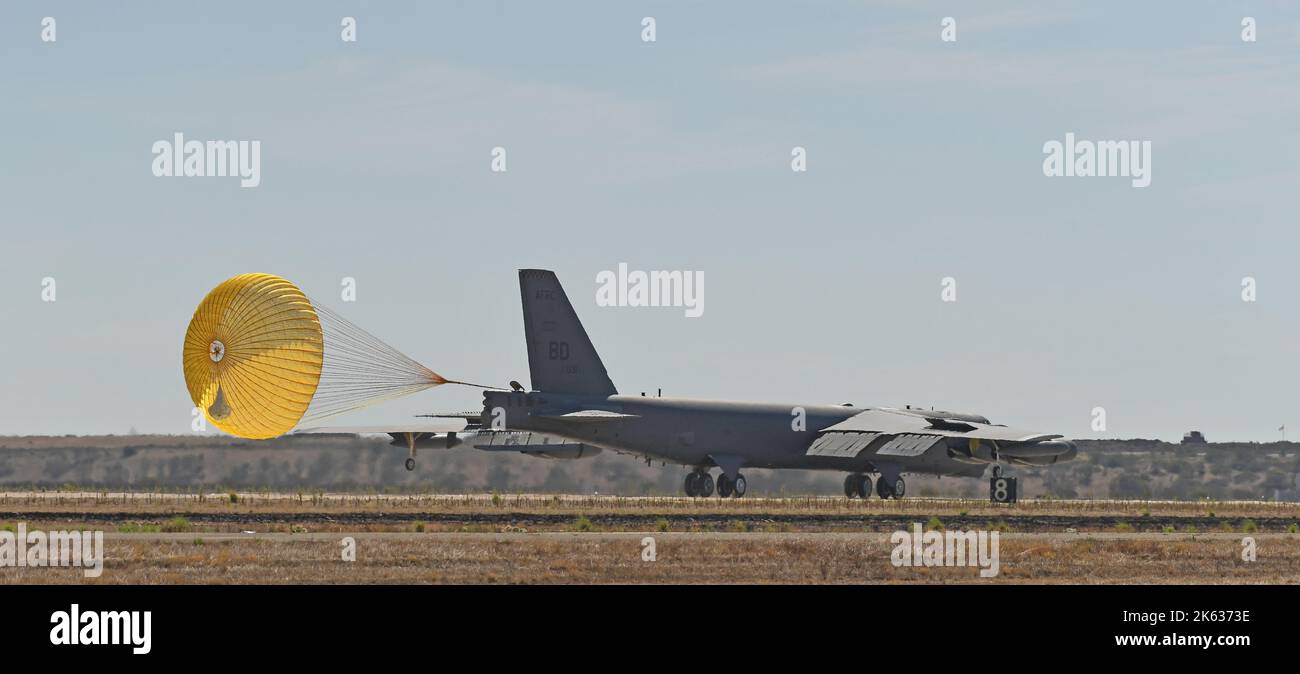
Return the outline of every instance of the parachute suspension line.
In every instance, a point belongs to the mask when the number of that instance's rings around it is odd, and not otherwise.
[[[321,304],[312,302],[321,326],[325,345],[320,380],[310,406],[304,415],[304,420],[316,421],[415,393],[432,387],[451,382]]]
[[[480,384],[455,380],[446,380],[445,383],[454,384],[477,388],[492,390],[509,390],[504,387],[498,386]]]
[[[290,281],[272,274],[255,273],[233,276],[209,291],[196,310],[185,333],[182,362],[186,384],[193,402],[217,428],[242,438],[263,439],[284,435],[304,420],[320,420],[448,383],[487,388],[493,387],[446,379],[320,304],[315,303]]]

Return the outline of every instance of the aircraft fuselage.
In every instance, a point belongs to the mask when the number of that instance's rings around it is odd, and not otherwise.
[[[541,392],[485,393],[484,426],[491,426],[494,416],[504,421],[505,429],[546,433],[609,450],[685,465],[704,466],[717,464],[719,457],[738,457],[745,467],[845,470],[850,472],[878,469],[882,459],[864,454],[856,457],[809,456],[806,451],[819,432],[868,409],[854,406],[784,404],[621,395],[605,396],[576,396]],[[957,475],[979,475],[983,468],[940,457],[889,457],[889,473],[914,470]],[[629,416],[599,421],[565,419],[562,415],[578,410],[600,410]]]

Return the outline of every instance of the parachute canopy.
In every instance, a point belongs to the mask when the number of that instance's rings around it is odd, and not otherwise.
[[[271,274],[254,273],[232,277],[214,288],[199,305],[186,332],[183,353],[184,376],[192,399],[213,425],[233,435],[253,439],[272,438],[291,431],[301,420],[324,418],[443,384],[449,381],[322,306],[313,302],[292,282]]]

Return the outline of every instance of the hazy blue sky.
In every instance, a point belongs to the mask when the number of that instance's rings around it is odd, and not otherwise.
[[[1293,3],[522,2],[3,3],[0,20],[0,434],[188,432],[191,406],[180,369],[182,337],[195,305],[219,281],[243,271],[276,272],[405,352],[448,376],[487,382],[528,381],[515,269],[536,266],[557,270],[619,390],[799,403],[918,404],[983,413],[1000,423],[1078,437],[1176,437],[1196,427],[1213,440],[1269,440],[1285,422],[1300,436],[1300,222],[1300,17]],[[243,190],[233,178],[154,178],[150,146],[178,131],[193,139],[261,140],[261,186]],[[706,276],[706,313],[595,306],[595,275],[624,261],[634,269],[701,270]],[[1047,178],[1042,145],[1068,132],[1084,139],[1151,140],[1152,183],[1136,190],[1124,178]],[[477,392],[444,387],[349,417],[339,423],[406,422],[418,412],[478,408]],[[493,146],[508,149],[508,173],[489,172]],[[337,301],[345,275],[358,281],[357,303]],[[1242,16],[1258,19],[1258,43],[1240,40]],[[955,45],[938,39],[944,15],[959,22]],[[940,278],[956,278],[958,302],[940,302]],[[790,171],[790,150],[807,147],[808,172]],[[657,18],[657,43],[641,42],[641,17]],[[359,22],[356,44],[340,41],[340,18]],[[57,43],[39,40],[43,16],[57,18]],[[1258,302],[1240,300],[1243,276],[1258,279]],[[1094,405],[1107,409],[1107,432],[1089,430]],[[58,302],[41,302],[41,279],[56,278]]]

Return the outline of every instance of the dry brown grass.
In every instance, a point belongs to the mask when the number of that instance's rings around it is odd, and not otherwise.
[[[1171,535],[1151,534],[1011,534],[1001,537],[1001,575],[991,579],[979,578],[976,568],[902,568],[891,565],[888,534],[724,533],[694,534],[357,534],[357,561],[341,561],[340,535],[278,535],[201,541],[189,535],[112,534],[106,544],[108,558],[102,578],[89,580],[73,569],[0,569],[0,583],[116,583],[135,584],[378,583],[531,584],[600,583],[834,583],[1300,583],[1300,537],[1281,534],[1258,535],[1257,562],[1241,562],[1240,534]],[[643,561],[641,538],[655,536],[657,561]]]
[[[1256,502],[1028,501],[1008,507],[975,500],[850,501],[843,498],[708,499],[514,495],[451,496],[240,493],[233,502],[227,494],[97,493],[0,493],[0,528],[24,521],[30,529],[88,528],[107,531],[107,564],[102,578],[88,581],[75,569],[0,569],[0,583],[865,583],[1300,583],[1300,534],[1285,533],[1300,516],[1300,504]],[[1001,529],[1001,575],[983,580],[974,568],[898,568],[890,564],[890,531],[933,520],[955,529]],[[1240,561],[1242,535],[1258,519],[1258,561]],[[342,562],[340,540],[347,535],[357,539],[357,562]],[[642,562],[642,536],[655,536],[658,561]],[[1053,517],[1076,518],[1081,524],[1071,533]]]

